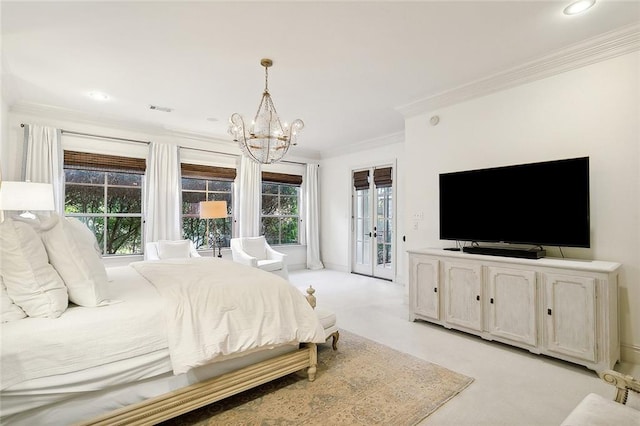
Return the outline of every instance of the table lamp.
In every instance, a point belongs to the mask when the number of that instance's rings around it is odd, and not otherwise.
[[[35,215],[30,211],[50,211],[55,210],[53,185],[49,183],[21,182],[14,181],[0,181],[0,210],[5,211],[24,211],[20,216],[32,219],[35,219]]]

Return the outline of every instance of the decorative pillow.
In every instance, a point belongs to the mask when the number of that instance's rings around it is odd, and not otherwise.
[[[3,280],[0,275],[0,299],[1,319],[2,323],[18,320],[26,317],[27,316],[23,310],[13,302],[9,296],[5,285]]]
[[[8,294],[14,302],[30,317],[42,317],[57,318],[65,311],[68,305],[68,297],[67,290],[61,278],[54,268],[49,264],[47,254],[40,238],[32,226],[21,221],[15,221],[7,217],[0,225],[0,268]]]
[[[257,260],[262,260],[266,259],[266,243],[264,235],[259,237],[245,238],[242,241],[242,248],[249,256],[257,258]]]
[[[162,240],[157,243],[158,250],[158,254],[160,259],[182,258],[190,258],[190,240],[182,240],[174,241],[166,240]]]
[[[50,218],[41,218],[41,224],[40,235],[49,256],[49,261],[61,276],[68,290],[69,300],[78,305],[88,307],[102,306],[110,303],[105,296],[106,288],[108,281],[106,271],[101,259],[96,250],[97,243],[93,234],[82,222],[73,218],[61,218],[56,214],[52,214]]]
[[[100,261],[100,269],[106,273],[102,259],[102,252],[94,233],[79,219],[72,217],[65,217],[64,226],[65,232],[75,239],[79,245],[88,250],[93,250],[97,255],[97,259],[94,255],[92,258],[95,262],[95,258]]]

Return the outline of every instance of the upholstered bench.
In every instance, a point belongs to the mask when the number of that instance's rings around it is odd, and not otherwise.
[[[324,329],[325,333],[325,337],[327,340],[332,337],[332,346],[334,350],[337,350],[337,343],[339,339],[339,331],[336,324],[336,317],[335,313],[327,309],[321,308],[316,307],[315,312],[318,317],[320,322]]]
[[[339,339],[339,332],[336,321],[336,314],[328,309],[316,307],[316,299],[314,295],[315,291],[311,285],[307,290],[307,299],[314,310],[325,332],[325,340],[332,338],[332,348],[337,351],[337,343]]]

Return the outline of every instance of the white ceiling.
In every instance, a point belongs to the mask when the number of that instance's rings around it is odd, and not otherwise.
[[[259,63],[264,56],[273,59],[274,65],[269,72],[269,89],[282,120],[304,119],[305,127],[299,138],[299,150],[322,152],[404,131],[404,118],[397,108],[433,96],[544,56],[603,33],[640,22],[640,1],[601,0],[586,14],[569,17],[561,12],[570,1],[513,1],[313,2],[307,1],[261,2],[151,2],[10,2],[1,2],[3,95],[9,107],[44,106],[69,113],[227,139],[227,119],[234,111],[253,118],[264,86],[264,70]],[[97,102],[86,95],[95,89],[111,95],[109,102]],[[149,110],[149,104],[172,108],[170,113]]]

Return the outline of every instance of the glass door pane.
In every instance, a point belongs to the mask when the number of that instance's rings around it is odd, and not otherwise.
[[[354,200],[354,219],[355,223],[354,248],[354,263],[353,268],[355,272],[366,274],[371,274],[371,235],[370,200],[370,191],[367,189],[363,190],[356,190]]]
[[[393,231],[392,227],[393,221],[393,208],[392,187],[376,188],[377,201],[376,204],[376,226],[375,230],[376,238],[376,266],[372,275],[382,278],[393,279],[393,260],[392,256],[393,252],[392,246],[393,238],[392,239]]]

